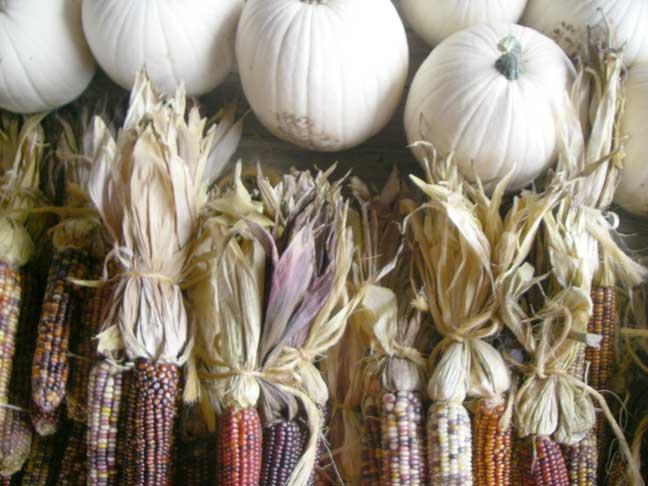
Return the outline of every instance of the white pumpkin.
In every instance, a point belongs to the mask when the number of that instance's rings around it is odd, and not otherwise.
[[[624,167],[615,196],[615,202],[626,210],[636,214],[648,215],[648,63],[638,64],[630,69],[626,83],[626,102],[622,126],[622,133],[628,137],[624,147],[626,155]]]
[[[516,190],[526,185],[543,172],[555,159],[557,148],[557,127],[567,105],[563,101],[574,75],[574,68],[562,50],[550,39],[529,28],[511,24],[493,24],[476,26],[454,34],[433,50],[415,75],[407,101],[405,113],[405,126],[409,142],[428,141],[441,153],[453,152],[462,172],[471,180],[476,173],[485,185],[491,186],[511,173],[509,190]]]
[[[359,144],[382,129],[393,114],[400,100],[407,76],[409,59],[406,35],[398,14],[390,0],[248,0],[244,8],[237,35],[236,51],[243,88],[252,109],[263,124],[276,136],[305,148],[314,150],[335,151]]]
[[[183,81],[188,95],[200,95],[210,91],[220,84],[231,71],[234,65],[234,40],[243,0],[83,0],[83,27],[91,49],[104,71],[118,84],[126,89],[131,89],[140,68],[145,67],[148,75],[158,90],[172,94]]]
[[[401,9],[404,17],[416,33],[428,44],[434,46],[457,31],[483,23],[517,23],[525,8],[527,0],[401,0]]]
[[[81,26],[81,0],[0,0],[0,107],[18,113],[33,113],[57,108],[77,98],[89,84],[95,72],[95,63],[85,41]]]
[[[626,43],[625,62],[629,66],[636,62],[648,61],[648,0],[530,0],[521,22],[555,39],[571,57],[577,54],[587,37],[587,26],[602,26],[606,21],[611,26],[618,44]],[[597,29],[599,34],[603,34],[603,29]]]

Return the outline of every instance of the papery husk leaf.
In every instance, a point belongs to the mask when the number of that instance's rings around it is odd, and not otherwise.
[[[30,235],[23,225],[9,217],[0,217],[0,260],[3,260],[14,266],[19,267],[23,266],[28,263],[34,251],[34,245]]]
[[[471,368],[470,373],[470,385],[467,391],[467,395],[471,397],[484,397],[495,401],[501,399],[502,395],[508,391],[511,385],[511,377],[510,372],[500,352],[490,344],[482,340],[477,339],[472,341],[470,347],[471,358],[470,359]]]
[[[526,380],[519,390],[515,401],[518,435],[523,438],[531,435],[536,436],[550,436],[557,430],[559,418],[559,408],[557,390],[557,381],[554,375],[544,378],[533,376]]]
[[[596,413],[590,396],[583,390],[563,381],[559,381],[557,385],[557,392],[558,402],[560,409],[560,419],[554,435],[554,439],[561,444],[573,445],[586,437],[593,429],[596,423]]]
[[[463,402],[467,396],[470,380],[470,369],[471,369],[469,345],[465,342],[452,342],[444,349],[438,362],[431,373],[427,388],[430,399],[434,401]]]

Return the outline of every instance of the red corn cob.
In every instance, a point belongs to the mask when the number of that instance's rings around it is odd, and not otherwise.
[[[172,460],[174,436],[174,424],[177,413],[177,398],[179,386],[179,370],[177,365],[154,363],[138,358],[132,371],[132,382],[128,390],[126,431],[125,460],[124,467],[125,479],[122,484],[142,486],[163,486],[172,484]]]
[[[260,480],[262,447],[261,449],[262,433],[261,422],[256,409],[250,407],[238,410],[232,408],[227,410],[218,417],[216,457],[217,470],[216,472],[217,484],[247,486],[257,486]]]
[[[518,451],[520,455],[519,460],[519,465],[521,472],[521,486],[569,486],[570,484],[566,465],[561,452],[560,446],[548,437],[535,437],[524,441]]]

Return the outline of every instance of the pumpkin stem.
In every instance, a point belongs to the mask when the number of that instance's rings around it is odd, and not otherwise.
[[[500,41],[497,48],[503,53],[501,57],[499,57],[495,63],[496,70],[509,80],[513,81],[518,79],[522,71],[521,60],[522,50],[519,42],[514,36],[507,36]]]

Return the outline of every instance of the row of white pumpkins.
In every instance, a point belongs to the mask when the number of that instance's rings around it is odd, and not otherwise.
[[[183,81],[189,95],[201,95],[217,87],[237,64],[245,94],[258,119],[277,136],[309,149],[334,151],[357,145],[378,132],[391,118],[401,98],[407,77],[409,58],[405,29],[391,0],[119,0],[0,0],[0,107],[20,113],[43,111],[61,106],[81,94],[94,76],[95,58],[107,74],[122,87],[130,88],[141,65],[160,89],[171,92]],[[612,26],[619,42],[624,42],[629,75],[625,131],[629,135],[627,168],[616,200],[630,211],[648,213],[648,79],[648,0],[401,0],[402,13],[420,37],[435,48],[416,74],[406,103],[405,126],[409,141],[428,140],[442,152],[451,151],[486,182],[495,181],[515,169],[510,188],[519,190],[543,172],[554,161],[564,96],[574,76],[574,67],[565,54],[574,55],[585,37],[587,26],[605,21]],[[514,24],[519,21],[531,29]]]

